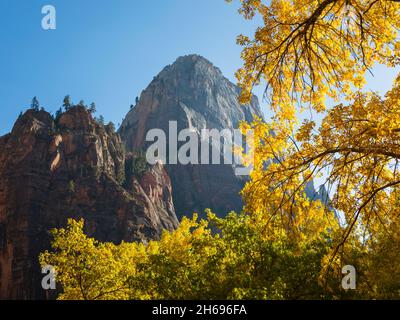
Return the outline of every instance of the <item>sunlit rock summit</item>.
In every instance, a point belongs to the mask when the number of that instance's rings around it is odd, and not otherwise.
[[[189,55],[178,58],[173,64],[166,67],[159,73],[142,93],[136,105],[126,116],[119,131],[123,142],[129,151],[140,149],[146,150],[150,143],[146,141],[146,135],[149,130],[157,128],[162,130],[168,134],[170,121],[177,121],[178,132],[183,129],[188,128],[195,130],[200,136],[201,129],[237,129],[241,120],[252,121],[255,116],[262,117],[258,99],[254,96],[250,105],[241,106],[237,100],[241,90],[222,75],[220,70],[207,60],[199,55]],[[232,165],[226,164],[194,164],[184,165],[178,164],[166,164],[166,169],[172,181],[173,199],[178,217],[185,215],[190,215],[194,212],[201,214],[206,208],[210,208],[220,215],[224,215],[232,210],[241,211],[242,203],[239,193],[243,186],[244,179],[235,175]]]

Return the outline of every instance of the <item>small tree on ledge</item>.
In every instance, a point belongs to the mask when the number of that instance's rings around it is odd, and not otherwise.
[[[66,111],[70,110],[72,106],[71,104],[71,100],[69,95],[67,95],[66,97],[65,95],[63,102],[63,106],[65,110]]]
[[[31,105],[31,109],[36,110],[34,111],[39,111],[39,102],[36,96],[32,99]]]
[[[96,106],[94,102],[93,101],[90,105],[89,109],[88,110],[89,112],[93,114],[96,113]]]
[[[104,125],[104,118],[101,114],[97,119],[96,117],[97,122],[102,125]]]

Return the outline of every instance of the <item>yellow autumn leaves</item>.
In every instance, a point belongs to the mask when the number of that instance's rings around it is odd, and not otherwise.
[[[319,112],[326,110],[326,97],[338,100],[342,96],[352,96],[352,88],[362,88],[365,73],[376,62],[392,66],[398,63],[398,52],[399,46],[397,32],[400,25],[399,18],[399,4],[393,1],[383,0],[376,1],[354,0],[313,0],[309,1],[295,0],[247,1],[243,0],[240,12],[247,18],[252,18],[256,13],[262,17],[264,25],[259,27],[252,39],[243,35],[238,37],[238,43],[244,46],[242,54],[244,65],[237,73],[237,78],[242,89],[241,102],[246,103],[250,101],[252,88],[263,80],[267,83],[266,95],[278,120],[291,122],[295,117],[294,107],[305,108],[310,107]]]
[[[245,127],[254,129],[255,137],[253,148],[256,155],[255,168],[248,183],[242,192],[246,205],[245,209],[252,214],[262,213],[273,220],[277,214],[283,216],[299,204],[307,183],[316,178],[323,178],[332,198],[329,206],[344,217],[346,227],[337,243],[341,245],[354,233],[366,238],[377,236],[376,230],[380,230],[379,225],[392,222],[398,211],[396,196],[400,182],[398,163],[400,159],[399,145],[400,121],[400,77],[396,80],[392,89],[383,98],[374,93],[365,93],[360,90],[365,82],[365,73],[378,63],[391,67],[399,64],[399,51],[400,3],[388,0],[339,0],[309,1],[291,0],[251,1],[241,0],[242,12],[246,19],[258,14],[264,21],[252,39],[240,35],[238,43],[244,46],[242,57],[245,65],[236,73],[242,90],[242,103],[248,103],[253,87],[263,80],[267,83],[266,95],[275,116],[268,125],[258,120]],[[299,128],[297,112],[308,109],[321,113],[325,116],[320,124],[308,118]],[[327,110],[328,99],[342,103]]]
[[[41,266],[50,265],[55,268],[57,285],[62,287],[63,292],[58,299],[85,299],[89,300],[120,299],[259,299],[320,298],[326,295],[318,284],[318,276],[321,269],[321,259],[326,253],[330,237],[325,225],[317,226],[314,221],[297,236],[304,237],[308,241],[296,241],[277,228],[274,235],[266,232],[267,224],[247,215],[233,213],[224,219],[218,218],[209,211],[207,220],[198,221],[196,215],[192,219],[184,218],[177,230],[171,233],[165,232],[160,240],[147,243],[123,243],[118,245],[98,242],[86,236],[83,231],[83,221],[70,220],[66,228],[53,231],[53,251],[41,253],[40,260]],[[311,286],[297,289],[298,283],[307,283]],[[335,291],[340,294],[338,286]]]
[[[397,198],[400,182],[399,170],[400,150],[400,97],[399,81],[397,79],[393,88],[383,99],[375,94],[358,93],[354,103],[346,106],[341,104],[332,108],[318,128],[314,121],[305,121],[293,137],[275,134],[273,124],[268,125],[259,121],[253,124],[255,135],[255,168],[251,175],[251,180],[245,187],[242,193],[245,200],[247,212],[254,214],[262,213],[267,216],[275,217],[278,213],[282,216],[297,209],[303,196],[303,191],[307,184],[318,176],[324,176],[327,188],[331,188],[331,200],[329,205],[345,217],[346,225],[341,242],[346,240],[351,232],[361,233],[366,238],[376,236],[375,230],[379,229],[378,225],[392,222],[399,212]]]
[[[206,220],[198,221],[196,216],[192,219],[184,218],[177,230],[171,233],[165,232],[160,240],[147,243],[122,243],[118,245],[99,242],[84,235],[84,221],[69,220],[67,227],[53,231],[53,251],[41,253],[40,262],[42,266],[51,265],[55,268],[57,285],[62,292],[58,299],[65,300],[191,299],[311,299],[376,298],[399,298],[400,272],[396,266],[400,263],[400,235],[397,222],[390,225],[391,233],[380,232],[379,241],[371,241],[368,247],[357,238],[353,237],[346,244],[347,248],[331,262],[329,254],[338,228],[322,217],[323,210],[310,207],[311,203],[303,203],[296,213],[309,221],[297,220],[302,226],[295,235],[279,227],[275,229],[265,220],[260,217],[232,213],[222,220],[209,212]],[[357,271],[357,291],[344,291],[341,286],[341,273],[342,263],[354,265]],[[303,215],[316,210],[312,215]]]

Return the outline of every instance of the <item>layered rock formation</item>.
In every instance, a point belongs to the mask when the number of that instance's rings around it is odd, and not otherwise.
[[[55,121],[47,112],[28,110],[16,123],[11,133],[0,138],[0,299],[37,299],[46,297],[40,285],[42,276],[39,269],[38,256],[40,252],[50,247],[50,228],[65,226],[67,218],[85,218],[85,232],[99,240],[118,243],[122,241],[142,241],[159,238],[163,229],[173,230],[178,224],[171,196],[171,184],[168,176],[161,166],[146,169],[140,176],[125,172],[125,156],[119,136],[109,127],[98,124],[84,107],[74,107]]]
[[[166,67],[151,83],[142,93],[136,106],[128,113],[121,126],[119,133],[128,150],[145,149],[152,143],[146,142],[146,135],[149,130],[156,128],[163,130],[168,137],[169,131],[169,121],[176,121],[178,131],[187,128],[194,130],[199,136],[202,129],[237,129],[241,120],[252,121],[255,115],[262,118],[257,98],[254,96],[250,105],[243,106],[238,103],[240,89],[224,77],[219,69],[215,67],[203,57],[196,55],[191,55],[178,58],[174,64]],[[221,216],[232,210],[241,211],[242,203],[239,193],[243,186],[244,182],[243,178],[235,175],[232,165],[207,165],[201,164],[197,165],[167,164],[166,168],[171,179],[173,188],[173,199],[178,217],[185,215],[190,215],[194,212],[202,213],[205,208],[210,208]]]

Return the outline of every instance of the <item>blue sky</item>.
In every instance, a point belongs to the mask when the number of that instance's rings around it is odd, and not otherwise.
[[[20,111],[26,109],[33,96],[38,96],[40,102],[47,110],[54,111],[60,106],[64,95],[70,94],[73,101],[78,102],[82,99],[89,103],[95,100],[99,114],[103,114],[106,120],[111,120],[118,124],[129,109],[130,105],[158,72],[166,65],[174,62],[177,57],[185,54],[196,53],[203,55],[219,67],[227,77],[233,80],[234,71],[240,66],[240,48],[235,44],[236,35],[242,32],[249,33],[254,32],[254,23],[245,21],[237,13],[237,7],[222,0],[156,0],[152,1],[130,0],[0,0],[0,135],[9,131]],[[48,3],[54,5],[57,11],[57,30],[44,31],[41,27],[41,8]]]
[[[65,95],[70,94],[74,103],[82,99],[87,103],[96,102],[98,114],[103,114],[107,121],[120,122],[129,109],[134,100],[164,66],[173,62],[179,56],[192,53],[202,54],[221,69],[225,76],[234,81],[234,73],[241,66],[240,53],[241,49],[234,40],[239,33],[251,34],[255,31],[256,22],[245,21],[237,12],[237,5],[228,4],[223,0],[155,0],[151,1],[129,0],[0,0],[0,135],[9,132],[19,113],[28,107],[33,96],[38,96],[40,102],[47,110],[54,112],[59,108]],[[375,79],[369,77],[369,86],[383,92],[389,88],[397,71],[381,67],[375,70]],[[57,30],[45,31],[41,28],[41,8],[48,4],[55,5],[57,12]],[[262,87],[255,91],[261,96]]]

